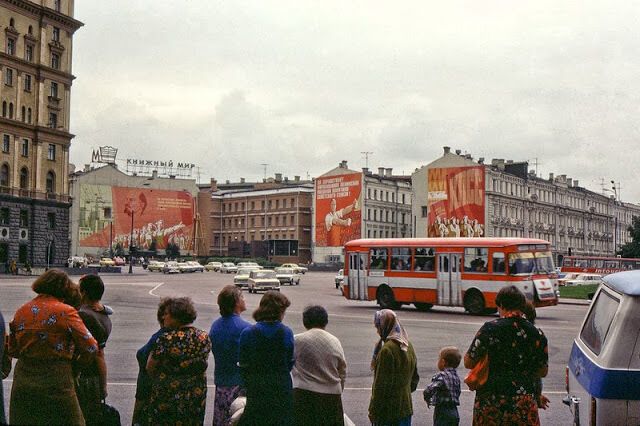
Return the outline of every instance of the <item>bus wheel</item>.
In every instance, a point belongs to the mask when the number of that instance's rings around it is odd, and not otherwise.
[[[414,302],[414,306],[415,306],[417,310],[422,311],[430,311],[433,306],[433,305],[428,303]]]
[[[465,295],[464,300],[464,304],[465,310],[472,314],[477,315],[482,315],[485,311],[485,303],[484,299],[482,295],[479,291],[475,290],[471,290]]]
[[[382,309],[398,309],[400,305],[396,302],[392,291],[389,287],[385,286],[382,286],[378,289],[377,296],[378,303]]]

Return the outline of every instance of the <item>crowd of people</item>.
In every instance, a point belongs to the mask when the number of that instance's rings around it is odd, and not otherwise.
[[[162,298],[157,311],[158,329],[136,355],[139,366],[132,424],[137,425],[177,424],[203,424],[206,410],[208,356],[213,353],[215,391],[213,413],[213,425],[343,425],[349,420],[344,414],[342,398],[347,372],[347,362],[340,340],[325,330],[330,318],[326,309],[318,305],[307,306],[301,315],[306,332],[295,335],[283,321],[291,301],[283,294],[274,290],[265,293],[253,314],[254,324],[240,317],[247,308],[241,289],[229,284],[218,291],[217,300],[221,316],[213,322],[208,333],[193,326],[198,313],[189,297]],[[5,345],[0,345],[3,378],[12,368],[11,358],[16,359],[11,390],[9,418],[5,419],[4,407],[0,403],[0,424],[25,425],[48,424],[104,424],[107,368],[104,353],[111,331],[112,310],[101,302],[105,287],[99,276],[83,276],[76,285],[63,271],[49,270],[36,279],[31,288],[38,295],[17,309],[5,336],[4,323],[0,314],[0,334],[5,337]],[[548,360],[546,337],[534,324],[535,311],[515,285],[501,289],[496,299],[500,317],[485,323],[476,334],[463,358],[459,348],[448,346],[441,348],[437,362],[438,372],[424,389],[423,396],[427,407],[434,407],[434,425],[458,425],[461,383],[457,370],[462,360],[470,371],[464,381],[476,392],[473,413],[473,425],[539,425],[538,408],[547,408],[548,400],[542,393],[542,377],[546,376]],[[368,414],[372,425],[410,426],[414,410],[411,397],[419,382],[416,352],[395,311],[384,309],[375,313],[373,323],[379,337],[370,362],[373,380]]]

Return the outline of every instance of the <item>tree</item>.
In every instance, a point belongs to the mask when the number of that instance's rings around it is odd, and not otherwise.
[[[640,217],[634,216],[632,218],[632,224],[626,229],[631,235],[632,241],[626,244],[621,246],[617,254],[621,255],[622,257],[629,258],[640,258]]]
[[[126,256],[125,255],[125,252],[123,247],[122,247],[121,243],[117,243],[115,247],[114,248],[114,252],[115,256],[122,257]]]
[[[178,245],[174,243],[168,243],[165,250],[167,256],[171,259],[177,258],[180,254],[180,249]]]

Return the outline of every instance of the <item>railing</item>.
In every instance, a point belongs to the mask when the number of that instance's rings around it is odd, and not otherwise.
[[[24,189],[14,188],[4,186],[0,186],[0,194],[6,194],[12,196],[26,198],[45,200],[55,201],[67,203],[71,202],[71,198],[70,195],[47,192]]]

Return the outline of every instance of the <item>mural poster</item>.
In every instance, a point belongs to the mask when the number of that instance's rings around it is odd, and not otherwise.
[[[316,199],[316,213],[315,234],[316,246],[323,247],[340,247],[350,240],[361,238],[361,224],[362,220],[361,211],[362,199],[361,201],[362,173],[353,173],[344,175],[321,177],[316,179],[315,195]]]

